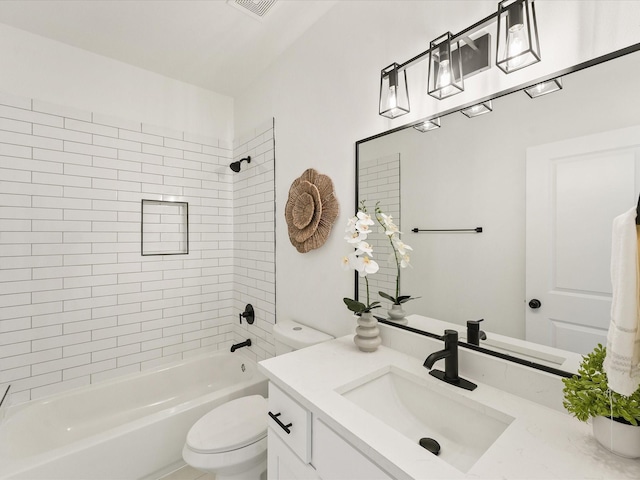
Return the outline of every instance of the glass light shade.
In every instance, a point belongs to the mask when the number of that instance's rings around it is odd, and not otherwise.
[[[389,118],[395,118],[410,112],[407,82],[405,70],[399,71],[397,63],[393,63],[381,71],[379,114]]]
[[[544,82],[539,83],[531,87],[526,88],[525,91],[530,98],[535,98],[550,93],[555,92],[564,88],[560,77]]]
[[[503,0],[498,4],[497,25],[497,42],[496,65],[507,74],[540,61],[539,39],[534,4],[528,0]]]
[[[462,64],[462,59],[460,53],[460,46],[458,41],[452,42],[452,34],[448,32],[430,43],[429,60],[428,85],[428,94],[438,99],[442,99],[464,91]]]
[[[462,113],[469,118],[471,118],[488,113],[492,111],[492,101],[488,99],[488,101],[477,104],[467,108],[461,110],[461,114]]]
[[[441,124],[440,123],[440,117],[438,117],[433,119],[427,120],[419,124],[413,126],[413,128],[423,133],[432,130],[439,128],[440,128]]]

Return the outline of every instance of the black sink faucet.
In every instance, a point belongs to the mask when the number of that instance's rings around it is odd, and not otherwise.
[[[430,370],[430,375],[451,384],[467,390],[473,390],[478,386],[458,376],[458,331],[446,329],[441,339],[444,340],[445,348],[429,355],[426,359],[423,366]],[[435,370],[431,370],[436,361],[445,359],[445,371]]]
[[[485,332],[480,329],[480,323],[483,319],[477,320],[471,320],[467,321],[467,342],[474,345],[479,346],[481,340],[486,340],[487,336]]]

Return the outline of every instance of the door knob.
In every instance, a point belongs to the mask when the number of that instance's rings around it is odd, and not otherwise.
[[[535,299],[530,300],[528,304],[530,308],[535,309],[537,309],[541,307],[541,302],[537,299],[533,298]]]

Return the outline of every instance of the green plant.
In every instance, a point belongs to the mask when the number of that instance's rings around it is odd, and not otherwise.
[[[395,298],[390,295],[385,293],[386,292],[378,291],[379,295],[384,298],[392,302],[392,303],[396,305],[400,305],[407,302],[407,301],[412,300],[419,297],[412,297],[409,295],[399,296]]]
[[[630,396],[624,396],[608,389],[607,375],[603,370],[603,363],[606,353],[606,348],[599,343],[592,352],[584,356],[576,375],[570,378],[563,379],[564,387],[563,391],[564,395],[563,406],[579,420],[585,422],[591,417],[601,416],[610,417],[617,421],[637,426],[640,419],[640,387]]]

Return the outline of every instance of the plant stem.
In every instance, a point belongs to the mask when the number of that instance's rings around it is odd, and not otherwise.
[[[369,289],[369,285],[368,278],[366,275],[365,278],[367,296],[367,300],[366,304],[367,308],[368,308],[370,304]]]
[[[396,276],[396,280],[395,301],[397,302],[398,297],[400,292],[399,288],[400,276],[400,263],[398,257],[398,253],[392,239],[395,234],[387,235],[394,254],[397,272]],[[379,215],[381,211],[376,205],[376,219],[380,225],[386,232],[386,228]]]

